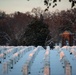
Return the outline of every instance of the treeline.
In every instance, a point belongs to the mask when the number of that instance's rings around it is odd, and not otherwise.
[[[62,12],[57,11],[52,13],[48,11],[46,12],[43,11],[43,9],[42,11],[40,7],[36,8],[33,8],[31,12],[21,13],[23,12],[16,12],[12,14],[7,14],[4,12],[0,11],[0,38],[1,42],[0,40],[0,45],[5,45],[6,46],[6,41],[1,39],[5,38],[3,39],[6,39],[6,37],[3,37],[2,34],[2,33],[6,33],[10,38],[10,40],[9,44],[7,44],[7,45],[35,45],[35,46],[40,45],[45,46],[43,45],[48,45],[48,44],[50,41],[59,42],[60,40],[59,34],[66,30],[67,30],[76,34],[76,8],[65,11],[66,10],[60,11]],[[3,41],[4,43],[2,43]]]
[[[45,20],[48,25],[49,25],[49,29],[51,33],[52,38],[54,41],[58,41],[59,42],[60,41],[60,37],[59,36],[61,35],[58,35],[66,30],[71,32],[75,34],[76,34],[76,8],[73,9],[65,11],[66,10],[64,10],[60,12],[58,12],[58,11],[51,14],[50,13],[50,17],[46,18]]]

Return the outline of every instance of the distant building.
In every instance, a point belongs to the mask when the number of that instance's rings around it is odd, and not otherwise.
[[[69,31],[64,31],[64,32],[60,34],[62,43],[62,46],[69,45],[67,46],[72,46],[73,45],[74,37],[74,33],[72,33]]]

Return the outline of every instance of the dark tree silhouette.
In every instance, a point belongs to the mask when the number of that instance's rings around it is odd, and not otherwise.
[[[22,45],[31,45],[38,46],[39,45],[44,46],[45,45],[45,41],[47,37],[47,36],[49,33],[48,27],[47,24],[45,24],[42,20],[42,19],[38,20],[33,20],[35,21],[28,25],[28,27],[26,29],[24,34],[21,39],[22,43]]]

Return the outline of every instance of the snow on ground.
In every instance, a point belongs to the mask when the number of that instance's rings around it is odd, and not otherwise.
[[[42,75],[43,71],[43,67],[44,63],[43,61],[45,50],[43,49],[41,49],[35,59],[31,67],[30,75]]]
[[[50,69],[51,75],[64,75],[64,70],[62,65],[60,61],[60,58],[57,51],[54,49],[55,50],[51,50],[50,53]]]
[[[71,65],[72,67],[72,75],[76,75],[76,59],[73,54],[70,54],[70,52],[66,50],[64,50],[64,52]]]
[[[50,49],[50,59],[48,59],[48,57],[45,54],[47,54],[48,52],[46,52],[47,48],[45,49],[43,47],[39,46],[39,51],[35,49],[37,49],[37,47],[34,47],[34,46],[18,46],[16,47],[16,46],[14,47],[14,46],[0,46],[0,56],[2,53],[4,54],[4,53],[7,53],[5,57],[6,57],[6,59],[4,59],[4,57],[2,58],[2,57],[0,57],[0,61],[2,62],[0,63],[0,75],[25,75],[25,74],[23,74],[23,68],[25,64],[25,65],[29,58],[31,59],[29,60],[30,62],[28,63],[27,69],[24,69],[25,70],[29,73],[27,75],[46,75],[44,74],[45,72],[44,72],[44,67],[48,65],[50,67],[50,74],[49,75],[76,75],[76,46],[72,46],[71,48],[70,46],[65,46],[61,48],[59,46],[55,46],[55,48],[52,50],[52,49]],[[14,63],[16,61],[17,62],[12,64],[12,63],[7,64],[7,61],[9,61],[10,62],[10,59],[12,59],[12,57],[15,53],[19,53],[20,52],[21,54],[20,54],[21,56],[16,56],[16,58],[13,60]],[[69,66],[67,67],[67,64],[69,64],[71,68],[71,72],[69,72],[70,71],[70,69],[66,69],[69,68]],[[12,51],[8,53],[6,51],[10,50],[10,49],[12,49]],[[11,65],[13,66],[13,68],[11,68]],[[22,50],[25,52],[21,53],[22,52]],[[47,57],[45,60],[45,56]],[[46,68],[46,72],[48,72]],[[37,53],[36,51],[38,51]],[[18,61],[16,61],[17,59]],[[49,60],[50,62],[48,62]],[[48,64],[46,64],[48,62]],[[30,65],[30,63],[32,64]],[[50,66],[48,64],[50,64]],[[30,69],[28,69],[28,68],[30,68]],[[13,52],[11,53],[11,52]],[[31,55],[31,54],[33,54]],[[30,60],[32,60],[30,61]],[[31,62],[32,61],[32,62]],[[29,67],[30,66],[30,67]],[[28,71],[29,70],[29,71]]]
[[[19,61],[15,64],[13,69],[12,69],[10,73],[6,74],[9,75],[22,75],[23,73],[22,72],[22,68],[25,62],[28,57],[28,54],[33,51],[30,51],[26,53]]]

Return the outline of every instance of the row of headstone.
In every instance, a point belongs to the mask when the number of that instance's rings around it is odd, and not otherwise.
[[[11,59],[12,60],[13,60],[14,65],[17,61],[18,62],[19,59],[27,52],[31,50],[31,49],[28,48],[30,47],[27,47],[23,48],[23,49],[19,51],[14,54],[13,55]]]
[[[10,72],[13,67],[13,62],[12,58],[15,53],[11,55],[10,58],[11,59],[9,59],[3,63],[3,68],[2,66],[3,71],[2,69],[3,73],[3,74],[7,74],[10,69]]]
[[[72,48],[76,50],[76,46],[72,46]]]
[[[50,75],[50,47],[48,45],[47,47],[44,58],[44,75]]]
[[[23,75],[29,75],[31,68],[31,67],[33,63],[35,58],[40,50],[41,47],[39,46],[36,48],[30,53],[28,58],[22,68]]]
[[[63,48],[59,48],[58,55],[59,53],[60,58],[60,62],[61,62],[64,69],[64,71],[65,75],[72,75],[72,66],[71,66],[69,61],[65,55],[63,51]],[[65,47],[64,46],[64,48],[65,48]],[[67,48],[67,47],[66,46],[66,48]]]
[[[73,54],[76,59],[76,50],[73,48],[70,49],[70,54]]]
[[[19,51],[13,54],[9,60],[3,63],[3,74],[7,74],[10,70],[11,72],[11,68],[12,70],[14,66],[20,59],[25,53],[31,50],[31,48],[35,48],[31,46],[32,47],[23,47],[23,49],[19,50]]]
[[[4,53],[1,53],[0,56],[0,62],[1,64],[4,57]]]
[[[13,47],[11,46],[12,47],[8,46],[0,46],[0,54],[3,53],[7,50]]]
[[[5,58],[6,60],[8,56],[9,57],[19,50],[17,47],[12,47],[14,48],[11,48],[7,50],[3,53],[0,54],[0,63],[3,62],[4,62]]]
[[[76,47],[75,46],[69,47],[71,46],[66,46],[66,48],[65,48],[68,52],[69,50],[69,53],[74,55],[75,59],[76,57]]]

